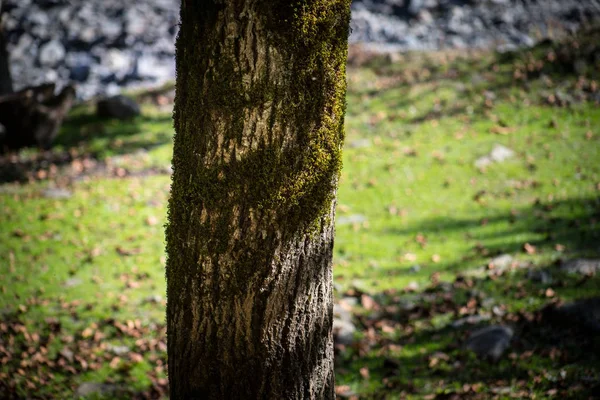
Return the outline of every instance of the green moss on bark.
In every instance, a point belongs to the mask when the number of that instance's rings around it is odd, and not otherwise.
[[[169,376],[187,377],[170,382],[173,398],[189,398],[189,393],[211,393],[212,398],[231,398],[231,394],[246,390],[248,398],[313,398],[316,392],[333,396],[333,373],[331,333],[331,260],[333,244],[332,209],[341,163],[341,151],[344,137],[345,75],[350,0],[324,1],[301,1],[233,0],[205,2],[182,1],[182,23],[177,45],[177,92],[174,117],[176,130],[173,163],[174,171],[167,229],[167,264],[169,351]],[[308,383],[300,371],[321,371]]]

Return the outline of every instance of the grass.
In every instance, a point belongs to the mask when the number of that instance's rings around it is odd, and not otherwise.
[[[597,58],[597,31],[562,44],[544,44],[532,50],[506,55],[483,52],[468,54],[442,53],[371,56],[350,64],[346,147],[339,191],[334,276],[338,297],[357,298],[358,304],[351,307],[358,330],[356,344],[336,347],[336,372],[339,396],[353,398],[587,398],[599,380],[598,337],[544,323],[541,310],[549,304],[600,294],[599,278],[564,275],[556,270],[562,259],[599,258],[600,180],[600,108],[593,96],[600,94]],[[29,182],[0,184],[0,392],[8,398],[71,398],[83,382],[114,384],[104,398],[160,398],[166,391],[164,312],[164,225],[169,185],[172,127],[171,116],[146,104],[143,117],[127,122],[97,120],[87,106],[74,110],[57,139],[56,160],[26,163],[39,155],[29,149],[20,154]],[[513,325],[518,337],[498,363],[481,360],[462,349],[462,343],[473,329],[493,322]],[[515,151],[513,158],[477,169],[476,159],[488,155],[497,144]],[[499,273],[486,267],[494,255],[511,254],[514,266]],[[450,324],[467,315],[486,315],[490,321],[454,329]],[[550,269],[553,281],[543,284],[527,278],[530,270]],[[47,188],[65,184],[73,194],[67,199],[48,198]],[[588,67],[572,70],[576,60]],[[398,311],[405,302],[415,303]]]

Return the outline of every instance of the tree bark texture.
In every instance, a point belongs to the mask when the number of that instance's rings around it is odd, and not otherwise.
[[[173,176],[167,230],[167,319],[170,392],[172,399],[334,399],[332,320],[333,297],[331,260],[333,247],[335,195],[341,162],[346,86],[345,69],[351,0],[183,0],[181,6],[181,26],[177,44],[177,74]]]

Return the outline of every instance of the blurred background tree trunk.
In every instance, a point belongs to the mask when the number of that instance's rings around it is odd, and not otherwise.
[[[10,74],[9,63],[9,58],[8,53],[6,47],[7,45],[2,22],[2,12],[3,4],[2,0],[0,0],[0,95],[11,93],[13,90],[12,79]]]
[[[334,387],[332,324],[333,313],[332,256],[334,233],[335,195],[341,162],[346,88],[345,71],[350,11],[350,0],[314,1],[233,0],[229,1],[181,2],[181,28],[177,44],[177,76],[175,118],[174,170],[167,231],[167,313],[169,372],[171,399],[334,399]]]

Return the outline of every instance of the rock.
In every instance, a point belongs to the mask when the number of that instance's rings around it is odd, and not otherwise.
[[[68,199],[72,197],[72,192],[66,189],[60,188],[47,188],[49,189],[45,189],[42,193],[43,197],[53,199]]]
[[[474,164],[476,168],[484,168],[494,163],[500,163],[514,157],[515,154],[514,151],[502,145],[496,144],[491,151],[489,155],[484,156],[477,159]]]
[[[492,150],[490,154],[490,158],[495,162],[502,162],[511,158],[515,155],[514,151],[504,146],[497,144],[496,144]]]
[[[412,266],[407,270],[411,273],[416,273],[420,272],[421,268],[421,266],[417,264],[416,264]]]
[[[532,270],[528,271],[527,276],[531,281],[540,283],[544,285],[547,285],[552,283],[552,277],[549,271],[548,270],[540,269],[536,270]]]
[[[493,163],[493,160],[488,156],[484,156],[479,158],[475,161],[474,165],[476,168],[481,169],[487,167]]]
[[[347,308],[345,309],[354,307],[358,305],[358,299],[359,298],[346,296],[341,299],[339,303],[342,307]]]
[[[129,119],[140,115],[141,113],[139,105],[132,99],[128,97],[120,95],[118,95],[98,101],[97,106],[97,114],[99,117],[106,118]]]
[[[55,39],[47,43],[40,48],[39,59],[40,64],[43,66],[51,67],[57,64],[65,58],[66,51],[64,47],[61,42]]]
[[[564,272],[572,274],[589,275],[595,274],[600,272],[600,260],[594,259],[576,259],[565,262],[561,265],[560,269]]]
[[[351,322],[336,318],[334,318],[333,323],[333,329],[335,341],[340,344],[349,345],[354,342],[354,334],[356,331],[355,325]]]
[[[360,140],[355,140],[349,143],[348,146],[350,148],[366,148],[371,146],[371,141],[368,139],[358,139]]]
[[[491,259],[489,264],[493,266],[495,270],[496,269],[502,271],[507,269],[511,266],[513,262],[513,258],[511,255],[507,254],[502,254]]]
[[[119,390],[119,386],[113,384],[109,384],[89,382],[85,382],[80,385],[77,389],[75,395],[78,397],[86,397],[94,395],[101,396],[108,396],[113,395]]]
[[[66,281],[65,280],[64,286],[67,287],[72,287],[77,286],[83,283],[83,282],[81,279],[77,278],[71,278]]]
[[[367,221],[367,217],[363,215],[359,214],[354,214],[346,216],[341,216],[337,217],[337,219],[336,224],[339,226],[355,224],[359,224],[364,222]]]
[[[474,352],[481,358],[487,358],[495,361],[499,360],[502,355],[509,346],[514,333],[512,329],[509,327],[501,325],[493,325],[478,330],[472,333],[466,342],[465,347]]]
[[[569,328],[576,325],[582,328],[587,329],[596,334],[600,334],[600,297],[593,297],[586,299],[582,299],[558,306],[552,305],[546,308],[543,313],[545,319],[549,321]]]
[[[478,324],[482,322],[489,321],[492,317],[488,315],[471,315],[466,317],[456,320],[451,323],[452,328],[459,328],[464,326],[465,325],[473,325]]]
[[[157,304],[162,302],[163,298],[162,296],[158,295],[151,295],[144,298],[143,303]]]
[[[350,311],[339,304],[334,304],[333,313],[334,311],[334,318],[336,318],[343,321],[350,322],[352,321],[352,315]]]
[[[127,346],[123,346],[125,345],[119,346],[118,346],[110,344],[107,346],[107,350],[118,356],[122,356],[127,354],[132,350]]]
[[[59,352],[60,355],[70,362],[73,362],[74,358],[74,352],[68,348],[67,347],[63,347]]]

